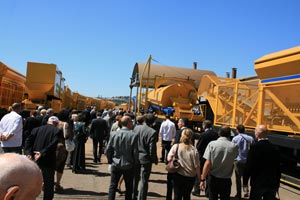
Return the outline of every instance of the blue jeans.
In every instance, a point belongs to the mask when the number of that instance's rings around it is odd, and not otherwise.
[[[109,189],[108,200],[114,200],[115,198],[117,186],[121,176],[123,175],[125,184],[126,191],[125,196],[125,200],[132,200],[133,187],[134,169],[135,168],[125,169],[127,170],[117,168],[113,166],[111,168],[111,179]]]

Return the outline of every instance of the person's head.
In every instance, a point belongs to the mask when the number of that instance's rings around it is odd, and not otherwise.
[[[123,116],[120,121],[120,123],[122,127],[126,127],[130,129],[132,128],[133,124],[131,117],[127,116]]]
[[[48,108],[46,112],[46,114],[51,116],[55,113],[54,112],[52,108]]]
[[[204,130],[207,129],[212,128],[212,121],[210,120],[204,120],[202,126],[202,127]]]
[[[225,137],[229,138],[231,135],[231,129],[228,125],[224,125],[220,128],[219,133],[219,134],[221,137]]]
[[[144,121],[148,126],[152,126],[154,123],[156,119],[155,115],[154,115],[151,113],[146,113],[148,114],[144,114]]]
[[[26,157],[15,153],[7,153],[3,154],[0,154],[0,200],[9,200],[13,199],[18,200],[32,200],[37,198],[41,192],[43,181],[42,175],[40,170],[38,166],[34,162],[30,160]]]
[[[85,121],[87,117],[86,118],[86,114],[87,113],[82,112],[78,113],[78,121],[81,122],[85,122]]]
[[[143,124],[144,122],[144,116],[143,115],[139,115],[136,117],[137,123],[138,124]]]
[[[40,105],[39,107],[38,105],[38,111],[42,111],[40,110],[44,109],[44,106]]]
[[[58,125],[60,121],[59,120],[56,116],[52,116],[48,118],[48,122],[46,123],[56,126]]]
[[[267,129],[265,125],[258,125],[255,129],[255,136],[257,139],[266,138],[267,136]]]
[[[113,114],[113,113],[110,109],[107,114],[110,118]]]
[[[187,127],[188,123],[188,119],[186,118],[180,118],[178,121],[178,128],[181,129],[183,127]]]
[[[239,124],[236,128],[237,133],[239,134],[240,133],[244,133],[245,131],[245,127],[241,124]]]
[[[57,113],[57,116],[59,120],[65,122],[69,121],[69,115],[70,115],[68,110],[67,109],[63,109]]]
[[[185,144],[187,145],[192,144],[192,140],[194,135],[194,132],[189,128],[187,128],[183,130],[181,135],[180,142]]]
[[[20,113],[22,109],[22,105],[19,103],[14,103],[11,108],[13,109],[11,110],[17,112],[15,113]]]
[[[42,109],[40,112],[41,117],[42,116],[45,116],[47,111],[46,109]]]
[[[97,118],[101,118],[102,116],[102,112],[97,112],[96,115]]]
[[[78,114],[73,114],[72,113],[71,118],[74,122],[77,121],[78,121]]]
[[[35,110],[31,110],[30,113],[30,117],[36,117],[37,115],[37,111]]]

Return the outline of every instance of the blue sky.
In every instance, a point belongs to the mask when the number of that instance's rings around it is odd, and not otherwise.
[[[188,68],[192,68],[193,62],[198,62],[198,69],[212,70],[220,76],[225,76],[226,72],[231,72],[232,67],[238,68],[238,77],[254,75],[253,63],[257,59],[266,54],[300,45],[300,1],[295,0],[153,0],[20,0],[0,0],[0,61],[25,75],[27,62],[55,63],[62,72],[68,86],[75,91],[87,96],[97,97],[129,96],[129,85],[131,76],[135,62],[145,62],[150,55],[161,64]]]

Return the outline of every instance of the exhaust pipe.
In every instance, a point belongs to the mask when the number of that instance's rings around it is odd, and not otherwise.
[[[232,68],[232,78],[234,78],[235,80],[237,73],[237,68]]]
[[[193,69],[196,70],[197,70],[197,62],[193,62]]]
[[[226,72],[226,78],[230,78],[230,72]]]

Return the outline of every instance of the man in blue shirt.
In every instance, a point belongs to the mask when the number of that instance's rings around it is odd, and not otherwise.
[[[246,163],[247,159],[248,152],[250,148],[250,144],[251,146],[254,142],[254,140],[252,137],[245,134],[245,127],[242,125],[238,125],[236,128],[237,135],[232,139],[232,142],[238,145],[239,153],[239,154],[235,160],[234,164],[234,168],[236,179],[236,187],[237,193],[235,197],[238,199],[241,199],[241,189],[242,187],[241,180],[244,173]],[[245,197],[248,197],[248,191],[244,191],[245,193]]]

